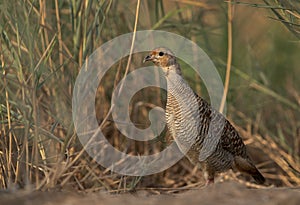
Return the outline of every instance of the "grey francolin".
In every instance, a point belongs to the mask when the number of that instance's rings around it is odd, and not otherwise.
[[[242,139],[236,130],[224,116],[213,108],[203,99],[196,94],[187,83],[182,76],[181,69],[173,53],[169,50],[165,48],[155,48],[149,55],[145,57],[144,62],[150,61],[163,70],[167,83],[167,92],[166,119],[168,128],[180,151],[184,153],[192,163],[200,168],[203,172],[207,184],[213,183],[216,174],[232,169],[251,175],[257,183],[261,184],[265,183],[265,179],[255,166],[249,157]]]

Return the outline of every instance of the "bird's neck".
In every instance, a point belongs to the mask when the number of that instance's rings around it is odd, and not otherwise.
[[[182,76],[180,65],[177,63],[163,67],[162,68],[165,73],[166,77],[167,76],[171,74],[176,74]]]
[[[181,73],[180,65],[178,64],[173,64],[175,65],[170,65],[167,69],[167,70],[164,69],[166,75],[165,75],[167,82],[167,91],[168,95],[172,95],[173,96],[178,100],[180,104],[184,105],[187,100],[190,99],[195,98],[195,94],[194,92],[187,82],[186,82]]]
[[[194,92],[192,89],[185,80],[182,75],[177,73],[172,70],[166,75],[167,85],[168,95],[170,94],[174,96],[177,96],[177,98],[182,100],[182,102],[192,97],[194,97]]]

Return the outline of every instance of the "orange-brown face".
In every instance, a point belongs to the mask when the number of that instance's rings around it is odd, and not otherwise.
[[[174,62],[175,58],[172,52],[169,50],[165,48],[157,48],[152,51],[151,51],[149,55],[144,58],[143,62],[150,61],[151,61],[157,66],[164,68],[169,66]]]

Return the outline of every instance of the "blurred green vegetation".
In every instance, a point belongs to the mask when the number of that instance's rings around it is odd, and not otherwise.
[[[70,184],[77,189],[113,190],[137,185],[136,181],[106,171],[86,156],[77,140],[72,121],[71,99],[73,87],[80,68],[91,53],[101,45],[119,35],[133,31],[137,1],[105,0],[64,1],[28,0],[15,1],[1,0],[0,5],[0,121],[0,159],[1,167],[0,174],[1,188],[6,188],[11,184],[18,184],[22,187],[28,184],[35,184],[36,189],[46,189]],[[260,150],[257,155],[263,153],[267,156],[259,161],[264,162],[266,175],[272,182],[281,185],[299,185],[299,172],[300,104],[300,86],[299,3],[294,1],[256,0],[251,3],[242,1],[233,3],[233,59],[229,90],[227,100],[227,114],[237,127],[247,130],[251,136],[262,135],[263,139],[276,144],[277,148],[271,151],[256,143],[249,145]],[[176,33],[194,41],[211,57],[223,79],[225,79],[227,51],[227,3],[219,0],[208,1],[196,1],[178,0],[170,1],[154,0],[145,0],[141,2],[137,30],[154,29]],[[127,59],[123,59],[111,69],[100,84],[95,103],[100,124],[109,111],[111,94],[114,86],[124,75]],[[141,181],[140,186],[180,186],[200,179],[194,176],[178,180],[179,167],[187,173],[191,171],[180,164],[159,175],[146,177]],[[146,96],[148,104],[143,104],[136,113],[132,113],[132,118],[138,123],[149,123],[147,112],[152,105],[164,105],[159,96],[165,96],[159,89],[149,88],[141,91],[132,102],[134,108],[136,102],[144,101]],[[208,98],[205,88],[200,78],[183,62],[182,67],[184,75],[192,87],[207,100]],[[122,147],[121,135],[110,120],[103,129],[112,144]],[[147,153],[148,144],[129,142],[134,153]],[[270,154],[279,151],[278,157],[294,163],[292,167],[285,168]],[[130,68],[141,66],[142,55],[136,55]],[[167,185],[167,179],[171,179],[172,183]],[[287,153],[288,157],[282,157],[282,153]],[[276,178],[280,173],[284,177]]]

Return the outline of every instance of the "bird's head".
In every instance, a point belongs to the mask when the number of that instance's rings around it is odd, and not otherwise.
[[[171,51],[168,49],[163,47],[159,47],[152,50],[149,55],[146,56],[143,61],[144,63],[148,61],[154,62],[153,63],[157,66],[162,68],[162,69],[165,73],[167,76],[169,73],[170,72],[175,72],[180,75],[181,75],[181,72],[180,67],[176,60],[176,58],[172,51]]]

